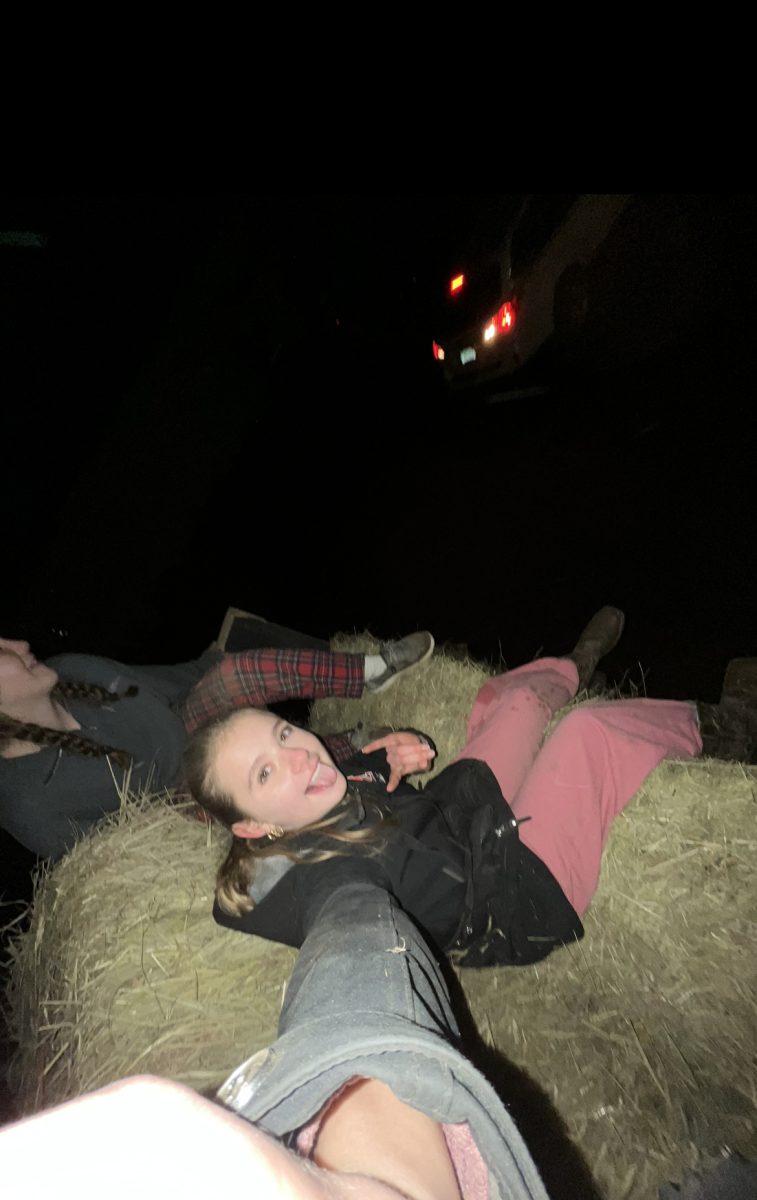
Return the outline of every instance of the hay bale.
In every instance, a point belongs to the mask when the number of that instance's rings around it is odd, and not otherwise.
[[[192,805],[173,806],[165,796],[123,796],[121,809],[78,843],[67,857],[36,877],[30,926],[12,942],[7,1001],[9,1030],[19,1047],[9,1070],[21,1113],[30,1114],[125,1076],[144,1071],[162,1075],[202,1091],[215,1088],[246,1055],[268,1044],[275,1036],[283,991],[296,956],[292,949],[220,928],[211,917],[215,873],[229,839],[217,826],[206,827],[190,816]]]
[[[583,941],[532,967],[455,972],[482,1040],[528,1074],[550,1098],[606,1200],[655,1200],[660,1181],[680,1179],[685,1170],[713,1165],[727,1149],[757,1157],[754,1079],[757,1053],[757,969],[753,948],[757,918],[754,881],[757,768],[705,760],[661,765],[614,826]],[[16,942],[9,997],[13,1032],[20,1040],[17,1074],[24,1110],[30,1112],[134,1071],[152,1071],[206,1091],[245,1057],[272,1039],[294,951],[216,927],[210,914],[213,880],[227,837],[194,822],[158,798],[126,798],[119,813],[38,881],[31,926]],[[439,654],[385,693],[358,701],[317,701],[312,723],[321,733],[357,723],[411,725],[433,733],[440,753],[433,771],[441,770],[463,747],[467,714],[477,690],[492,671],[484,665]],[[339,648],[373,650],[378,642],[366,633],[339,637]]]
[[[736,764],[701,760],[660,765],[612,828],[598,889],[585,921],[586,938],[530,968],[458,972],[475,1024],[490,1045],[529,1073],[552,1100],[607,1200],[656,1200],[659,1183],[682,1178],[684,1170],[711,1167],[729,1150],[757,1158],[755,1087],[757,1059],[757,964],[754,951],[757,913],[755,886],[757,770]]]

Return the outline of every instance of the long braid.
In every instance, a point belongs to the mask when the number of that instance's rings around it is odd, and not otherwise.
[[[133,759],[129,752],[97,742],[75,731],[53,729],[30,722],[21,722],[0,711],[0,748],[15,739],[46,747],[57,747],[65,753],[86,757],[110,757],[114,763],[126,769]],[[137,695],[138,688],[132,685],[123,693],[112,692],[99,685],[66,680],[59,680],[50,695],[58,701],[67,698],[76,699],[95,704],[113,703],[123,698]]]
[[[138,686],[132,685],[123,693],[113,692],[97,684],[68,680],[58,680],[51,693],[53,699],[62,699],[69,698],[95,704],[105,704],[115,702],[125,697],[134,697],[138,692]]]
[[[3,744],[16,740],[29,742],[36,745],[59,747],[63,752],[86,757],[101,757],[110,756],[117,765],[127,768],[131,761],[131,756],[128,752],[96,742],[72,730],[57,730],[31,723],[21,722],[0,713],[0,748]]]

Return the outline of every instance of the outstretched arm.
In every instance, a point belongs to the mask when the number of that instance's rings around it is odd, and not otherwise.
[[[209,1196],[247,1189],[260,1200],[426,1200],[459,1200],[460,1194],[439,1125],[395,1099],[390,1090],[367,1079],[348,1090],[323,1122],[316,1161],[323,1160],[323,1169],[306,1160],[240,1116],[178,1084],[152,1076],[136,1076],[101,1089],[0,1130],[3,1182],[9,1196],[52,1193],[60,1200],[101,1200],[104,1185],[113,1198],[140,1196],[144,1200],[163,1200],[168,1195],[179,1194],[186,1200],[206,1200]]]
[[[242,1062],[218,1090],[219,1101],[279,1137],[295,1138],[300,1152],[313,1154],[316,1162],[348,1172],[366,1172],[412,1197],[455,1197],[458,1181],[468,1196],[502,1195],[514,1200],[547,1200],[547,1195],[527,1149],[499,1097],[477,1068],[460,1052],[460,1037],[443,968],[417,926],[381,882],[382,869],[374,857],[336,857],[323,863],[290,871],[304,940],[287,986],[274,1045]]]

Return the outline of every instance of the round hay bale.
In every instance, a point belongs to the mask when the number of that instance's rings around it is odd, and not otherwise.
[[[661,764],[613,826],[584,940],[532,967],[455,971],[479,1036],[507,1062],[523,1070],[548,1098],[586,1162],[604,1200],[656,1200],[658,1184],[714,1163],[729,1150],[757,1157],[754,1078],[757,1055],[757,895],[754,885],[757,768],[711,760]],[[213,882],[228,839],[216,826],[207,829],[160,797],[125,797],[121,812],[76,846],[71,854],[37,881],[31,924],[14,943],[8,998],[11,1029],[20,1046],[14,1070],[24,1111],[32,1112],[127,1074],[148,1070],[208,1091],[244,1058],[272,1040],[295,951],[216,927],[211,914]],[[411,725],[434,735],[439,751],[433,773],[444,768],[464,744],[467,712],[491,668],[439,653],[384,693],[357,701],[317,701],[311,723],[321,733],[356,725]],[[377,639],[356,633],[334,640],[341,649],[374,650]]]
[[[757,770],[737,764],[701,760],[660,765],[614,825],[604,858],[599,887],[585,921],[586,938],[529,968],[457,971],[477,1029],[508,1061],[521,1067],[548,1093],[607,1200],[656,1200],[660,1183],[681,1180],[685,1170],[710,1167],[730,1151],[757,1158],[756,1068],[757,1064],[757,893],[755,889]]]
[[[193,805],[173,806],[165,796],[123,797],[120,811],[79,842],[63,860],[36,878],[29,927],[11,942],[7,1004],[9,1029],[18,1046],[9,1072],[21,1113],[29,1114],[133,1073],[150,1072],[179,1081],[200,1091],[216,1087],[241,1060],[274,1039],[283,992],[296,955],[292,949],[220,928],[211,917],[216,868],[226,850],[228,836],[216,826],[204,826],[191,816]]]

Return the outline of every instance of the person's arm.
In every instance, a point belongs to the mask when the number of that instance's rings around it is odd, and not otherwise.
[[[313,1165],[240,1116],[180,1084],[152,1076],[134,1076],[0,1129],[3,1189],[8,1196],[53,1194],[57,1200],[101,1200],[105,1180],[111,1200],[163,1200],[169,1195],[195,1200],[247,1190],[259,1200],[455,1200],[461,1195],[453,1179],[437,1169],[436,1156],[452,1170],[445,1145],[439,1147],[433,1132],[429,1143],[414,1121],[414,1110],[393,1111],[386,1154],[376,1154],[368,1147],[366,1158],[341,1144],[346,1134],[363,1128],[369,1145],[382,1140],[383,1112],[377,1112],[377,1131],[374,1137],[361,1119],[350,1117],[351,1103],[344,1104],[328,1137],[330,1165],[326,1170]],[[408,1121],[414,1135],[410,1145],[404,1131]],[[348,1127],[340,1133],[336,1126],[345,1121]]]
[[[387,878],[380,859],[356,857],[346,854],[311,864],[293,862],[285,872],[249,911],[236,915],[226,913],[216,898],[213,905],[213,919],[222,927],[256,936],[295,948],[301,948],[304,938],[302,892],[316,882],[327,890],[334,889],[355,878],[371,881],[378,886],[387,886]]]
[[[304,936],[301,927],[301,916],[296,893],[299,872],[308,869],[298,864],[292,864],[286,872],[253,908],[239,915],[226,913],[216,898],[213,907],[213,916],[216,923],[225,928],[253,935],[296,948],[300,947]]]
[[[371,1172],[417,1200],[417,1180],[444,1200],[456,1195],[449,1165],[469,1196],[501,1195],[517,1200],[548,1200],[538,1172],[507,1110],[487,1080],[463,1053],[446,976],[436,952],[385,884],[371,882],[377,858],[334,859],[297,873],[298,901],[305,938],[285,990],[275,1043],[242,1062],[218,1089],[217,1098],[233,1110],[323,1164],[348,1172]],[[357,1159],[364,1138],[371,1143]],[[347,1174],[356,1184],[363,1176]]]
[[[266,707],[276,702],[291,699],[328,697],[359,698],[363,695],[365,655],[360,654],[302,649],[266,649],[224,656],[222,661],[208,671],[194,688],[183,705],[182,714],[187,733],[191,734],[216,718],[236,709],[250,707]]]

